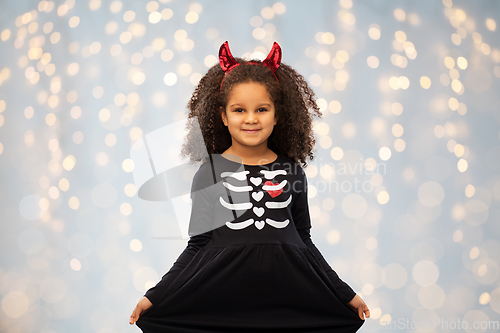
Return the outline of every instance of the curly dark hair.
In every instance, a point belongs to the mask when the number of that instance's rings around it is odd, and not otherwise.
[[[219,63],[211,67],[206,74],[202,77],[187,106],[189,110],[186,129],[188,133],[181,151],[182,158],[189,156],[191,163],[204,162],[209,158],[205,154],[221,154],[232,145],[231,135],[221,119],[220,108],[225,110],[231,90],[236,84],[251,82],[259,83],[265,86],[274,105],[278,121],[268,139],[268,148],[277,154],[285,157],[298,163],[303,167],[307,166],[307,158],[314,160],[313,152],[315,141],[312,126],[312,117],[322,117],[314,97],[314,93],[303,77],[288,65],[281,63],[276,73],[279,83],[269,68],[262,65],[250,65],[249,61],[262,63],[258,60],[246,60],[235,57],[236,61],[241,64],[232,69],[226,76],[220,92],[221,82],[225,74]]]

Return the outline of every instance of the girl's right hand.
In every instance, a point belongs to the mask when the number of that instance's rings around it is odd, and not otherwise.
[[[131,325],[135,323],[144,312],[149,309],[152,305],[150,301],[147,297],[143,297],[138,303],[133,311],[131,316],[129,322]]]
[[[361,320],[365,320],[365,318],[369,318],[370,316],[370,312],[368,307],[364,301],[360,296],[356,294],[354,297],[348,304],[353,310],[357,313]]]

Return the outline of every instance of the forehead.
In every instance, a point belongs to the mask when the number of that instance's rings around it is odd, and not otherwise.
[[[271,101],[269,94],[265,86],[259,83],[253,82],[246,82],[244,83],[240,83],[233,86],[229,95],[228,101],[237,100],[250,102],[255,100],[262,101]]]

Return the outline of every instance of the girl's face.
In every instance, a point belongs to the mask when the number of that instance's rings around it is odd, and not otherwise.
[[[275,117],[275,107],[265,87],[261,84],[250,81],[246,83],[240,83],[234,86],[230,94],[226,107],[225,113],[221,111],[221,116],[224,123],[227,127],[232,137],[232,144],[234,149],[243,149],[250,147],[267,146],[267,141],[273,130],[274,126],[277,122],[277,117]]]

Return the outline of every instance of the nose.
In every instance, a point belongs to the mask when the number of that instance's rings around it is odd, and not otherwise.
[[[255,112],[251,111],[249,112],[247,112],[245,120],[248,123],[253,123],[257,121],[257,116],[256,118]]]

